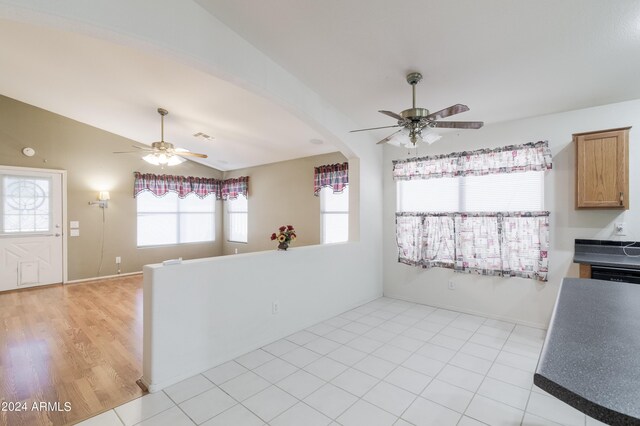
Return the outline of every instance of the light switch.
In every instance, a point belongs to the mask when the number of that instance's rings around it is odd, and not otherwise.
[[[70,232],[70,236],[73,237],[77,237],[81,234],[80,233],[79,229],[71,229]]]
[[[70,221],[70,228],[73,229],[79,229],[79,221]]]

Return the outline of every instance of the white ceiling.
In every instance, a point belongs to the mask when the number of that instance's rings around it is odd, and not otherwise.
[[[74,33],[9,21],[0,20],[0,94],[22,101],[145,144],[160,140],[160,117],[156,111],[159,106],[170,111],[165,120],[165,140],[183,148],[209,155],[207,160],[197,160],[220,170],[229,170],[337,151],[336,147],[326,143],[320,145],[309,143],[313,139],[323,139],[319,134],[283,108],[253,93],[203,72],[160,56]],[[192,136],[199,131],[215,137],[210,141],[198,140]]]
[[[435,111],[456,103],[466,103],[472,110],[455,117],[461,120],[482,120],[488,123],[563,111],[640,98],[640,2],[633,0],[546,0],[524,1],[502,0],[405,0],[401,2],[385,0],[332,0],[314,1],[284,0],[195,0],[218,18],[364,127],[394,124],[393,120],[376,112],[380,109],[399,111],[410,107],[411,91],[404,78],[408,71],[421,71],[425,78],[418,87],[417,105]],[[388,129],[379,131],[381,137],[389,133]]]
[[[435,111],[456,103],[465,103],[472,109],[454,119],[495,122],[640,98],[640,2],[633,0],[547,0],[525,1],[501,0],[406,0],[398,3],[385,0],[325,0],[321,1],[277,0],[196,0],[199,4],[364,128],[395,124],[392,119],[375,112],[380,108],[398,112],[409,107],[412,97],[404,76],[410,71],[422,71],[425,80],[418,86],[418,106]],[[162,56],[73,33],[0,19],[0,93],[146,144],[159,140],[158,106],[168,109],[165,138],[177,146],[210,155],[207,163],[223,171],[334,151],[333,145],[312,145],[309,140],[323,137],[283,108],[249,91]],[[199,131],[215,136],[214,141],[199,141],[190,136]],[[371,136],[385,137],[389,132],[381,129],[372,135],[360,134],[364,143],[371,143]]]

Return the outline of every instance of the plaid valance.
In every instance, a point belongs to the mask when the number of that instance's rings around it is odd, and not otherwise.
[[[552,166],[552,156],[546,140],[518,145],[514,145],[491,149],[482,149],[474,151],[463,152],[393,161],[393,180],[406,180],[423,179],[504,173],[550,170]]]
[[[223,200],[232,199],[236,199],[239,195],[243,195],[248,198],[248,192],[249,176],[243,176],[236,178],[228,179],[221,182],[221,197]]]
[[[314,168],[314,195],[318,196],[322,187],[331,187],[334,193],[341,193],[346,185],[348,185],[349,181],[348,170],[349,170],[348,161],[340,164],[325,165]]]
[[[225,180],[221,180],[213,178],[191,177],[167,175],[143,174],[139,172],[134,172],[134,198],[141,192],[148,191],[157,196],[163,196],[169,192],[174,192],[178,194],[179,198],[185,198],[188,194],[193,193],[199,197],[203,198],[211,194],[215,194],[216,199],[235,199],[240,194],[248,197],[248,188],[249,176],[244,176]]]
[[[221,192],[221,181],[213,178],[176,176],[168,175],[143,174],[139,172],[134,172],[134,198],[140,193],[147,190],[157,196],[163,196],[169,192],[174,192],[178,194],[179,198],[184,198],[189,194],[193,193],[202,199],[210,194],[214,194],[219,200]]]

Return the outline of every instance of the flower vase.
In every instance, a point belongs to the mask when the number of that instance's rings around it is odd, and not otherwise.
[[[280,242],[278,245],[278,250],[286,251],[288,248],[289,244],[286,242]]]

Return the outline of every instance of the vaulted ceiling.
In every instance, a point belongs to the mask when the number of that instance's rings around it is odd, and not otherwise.
[[[393,124],[393,120],[376,112],[381,108],[398,112],[410,106],[411,93],[404,74],[417,70],[425,75],[417,90],[417,105],[434,111],[458,102],[467,104],[472,110],[455,117],[461,120],[481,120],[490,123],[640,98],[640,2],[633,0],[540,0],[534,1],[490,0],[407,0],[401,3],[381,0],[325,0],[320,2],[292,0],[196,0],[202,7],[272,59],[363,128]],[[147,144],[159,139],[159,118],[155,110],[158,106],[169,109],[165,139],[187,149],[210,154],[209,165],[226,170],[333,151],[334,146],[310,144],[310,140],[323,138],[286,109],[250,91],[154,51],[142,51],[75,33],[3,19],[0,23],[0,93]],[[216,137],[213,141],[195,140],[192,135],[200,131]],[[363,143],[371,143],[371,135],[362,134]]]
[[[230,27],[362,125],[383,125],[391,120],[375,112],[380,109],[399,111],[410,107],[412,93],[404,78],[408,71],[420,71],[425,77],[418,87],[418,104],[434,111],[458,102],[469,105],[471,111],[459,116],[461,120],[483,120],[488,123],[557,112],[640,98],[640,2],[632,0],[603,1],[599,0],[547,0],[525,1],[499,0],[407,0],[400,2],[381,0],[343,1],[253,0],[196,0]]]

